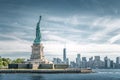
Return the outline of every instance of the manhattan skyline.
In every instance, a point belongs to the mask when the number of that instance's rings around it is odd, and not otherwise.
[[[20,57],[29,58],[29,57],[31,53],[31,46],[34,40],[35,36],[35,29],[37,22],[38,19],[40,15],[42,16],[42,20],[40,25],[41,27],[42,42],[44,45],[45,50],[44,50],[46,58],[52,58],[55,56],[61,56],[62,59],[62,51],[65,46],[67,50],[67,56],[72,59],[72,56],[77,56],[75,55],[79,53],[83,56],[91,57],[92,56],[99,55],[103,57],[105,56],[109,56],[110,58],[114,58],[119,55],[120,51],[120,20],[120,4],[119,6],[120,1],[118,0],[105,0],[107,1],[101,0],[74,0],[76,1],[70,0],[24,0],[15,0],[11,1],[7,0],[0,0],[0,56],[14,58]]]

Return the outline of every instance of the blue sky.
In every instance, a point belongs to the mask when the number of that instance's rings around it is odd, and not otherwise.
[[[87,56],[88,57],[96,55],[99,55],[103,57],[106,56],[110,56],[108,57],[114,58],[119,55],[120,51],[120,13],[120,0],[0,0],[0,55],[4,57],[16,58],[19,57],[29,58],[31,53],[31,46],[35,38],[35,32],[36,24],[40,15],[42,15],[42,20],[40,26],[41,26],[42,40],[43,45],[44,43],[45,49],[45,54],[47,58],[51,59],[54,57],[61,57],[62,59],[62,50],[66,44],[68,58],[75,57],[77,53],[79,53],[83,56]]]

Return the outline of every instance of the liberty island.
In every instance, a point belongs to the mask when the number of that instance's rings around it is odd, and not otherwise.
[[[21,64],[9,64],[8,68],[11,69],[63,69],[68,68],[68,65],[66,64],[62,64],[58,65],[60,64],[55,64],[52,62],[47,60],[44,55],[44,47],[41,41],[41,33],[40,26],[41,18],[42,18],[40,15],[39,20],[37,23],[36,30],[36,36],[32,46],[31,45],[32,49],[32,53],[30,59],[29,59],[25,62]]]

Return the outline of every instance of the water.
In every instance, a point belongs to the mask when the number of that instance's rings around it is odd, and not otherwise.
[[[0,74],[0,80],[120,80],[120,70],[113,70],[111,69],[107,70],[104,69],[100,70],[94,70],[98,72],[94,73],[81,74],[75,73],[77,74],[30,74],[26,73],[22,74],[18,73],[20,74]]]

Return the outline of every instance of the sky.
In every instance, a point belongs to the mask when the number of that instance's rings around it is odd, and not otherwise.
[[[50,60],[54,57],[58,57],[62,58],[63,52],[63,48],[66,47],[67,51],[67,57],[71,59],[71,60],[75,60],[76,54],[81,54],[81,56],[85,56],[88,58],[92,56],[99,55],[102,59],[106,56],[111,57],[109,58],[115,59],[116,56],[120,56],[120,0],[0,0],[0,56],[4,57],[15,58],[19,58],[17,57],[29,59],[31,54],[31,47],[35,38],[35,29],[40,15],[42,16],[41,25],[40,23],[42,38],[42,42],[44,46],[44,53],[46,57]]]

